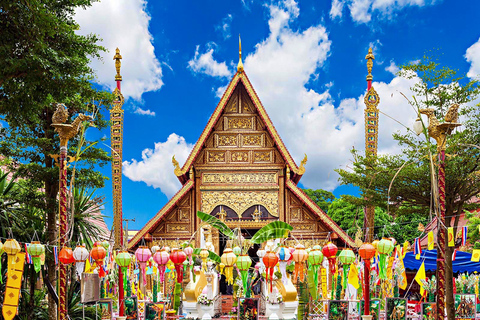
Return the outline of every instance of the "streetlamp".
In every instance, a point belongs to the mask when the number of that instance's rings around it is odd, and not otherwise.
[[[52,117],[52,126],[54,127],[60,138],[60,155],[53,155],[52,157],[59,162],[60,175],[59,182],[60,201],[59,212],[59,247],[64,249],[66,242],[66,235],[68,227],[67,216],[67,150],[68,140],[72,138],[77,134],[82,121],[92,120],[92,117],[81,114],[70,124],[67,124],[68,114],[67,107],[63,104],[57,104],[57,108]],[[67,302],[66,304],[67,294],[66,290],[67,286],[67,274],[66,265],[60,262],[59,269],[59,299],[58,308],[59,320],[67,319]]]
[[[445,122],[440,123],[436,117],[433,109],[430,108],[418,110],[420,114],[424,114],[428,116],[429,124],[427,128],[429,136],[435,139],[437,144],[437,152],[439,163],[438,180],[439,206],[440,212],[437,210],[437,300],[437,319],[441,320],[445,320],[445,258],[446,238],[445,215],[445,159],[446,141],[447,135],[451,134],[452,130],[462,124],[457,123],[458,117],[458,105],[454,103],[448,110],[444,118]],[[413,127],[418,136],[423,132],[423,124],[418,117]]]

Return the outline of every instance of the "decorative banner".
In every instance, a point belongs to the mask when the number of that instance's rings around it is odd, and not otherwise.
[[[448,246],[450,247],[454,247],[455,245],[455,239],[453,229],[453,227],[449,227],[448,230]]]
[[[9,270],[8,275],[2,310],[2,313],[5,320],[11,320],[16,316],[19,301],[20,289],[22,282],[22,278],[26,256],[24,252],[16,253],[14,268],[13,270]]]
[[[321,274],[322,290],[322,294],[324,299],[326,299],[328,297],[327,280],[327,271],[326,269],[322,267],[321,270]]]
[[[433,250],[434,248],[434,236],[433,231],[430,231],[428,234],[428,250]]]
[[[462,227],[462,240],[461,244],[462,246],[466,246],[467,238],[467,234],[468,228],[469,227],[466,226]]]
[[[455,248],[453,253],[452,256],[452,261],[455,261],[457,252],[457,249]]]
[[[424,263],[423,261],[414,279],[420,286],[420,294],[423,298],[424,291],[423,284],[421,280],[423,280],[426,278],[425,267]]]
[[[421,249],[420,240],[419,238],[415,238],[414,245],[414,255],[418,255],[421,254],[422,250]]]
[[[348,283],[352,285],[355,289],[358,289],[360,287],[358,279],[358,270],[355,264],[351,264],[348,276]]]
[[[406,271],[404,266],[403,259],[399,259],[397,262],[399,266],[399,272],[401,276],[401,279],[399,284],[399,288],[402,288],[400,289],[405,290],[406,289],[408,284],[407,281]]]
[[[472,254],[471,261],[475,262],[479,262],[480,260],[480,250],[478,249],[474,249]]]

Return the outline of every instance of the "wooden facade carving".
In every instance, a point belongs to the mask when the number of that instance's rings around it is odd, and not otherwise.
[[[220,206],[225,206],[230,212],[228,217],[224,217],[226,224],[231,227],[240,227],[246,229],[258,229],[270,222],[279,219],[290,223],[294,228],[294,234],[297,239],[308,238],[321,243],[334,228],[343,240],[340,244],[351,241],[326,215],[308,199],[301,196],[301,191],[291,179],[300,172],[289,154],[245,75],[237,73],[231,83],[184,166],[177,175],[184,186],[179,192],[181,199],[173,198],[176,202],[169,210],[160,217],[154,218],[155,223],[150,223],[135,236],[129,248],[136,246],[144,233],[149,232],[156,241],[173,244],[183,239],[189,239],[201,223],[195,215],[199,210],[209,214],[218,215]],[[218,252],[219,245],[219,237],[217,232],[211,237]],[[194,237],[197,246],[201,245],[200,232]],[[189,192],[185,191],[185,186],[190,186]]]

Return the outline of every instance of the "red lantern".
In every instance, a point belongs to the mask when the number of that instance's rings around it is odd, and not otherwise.
[[[266,268],[266,281],[270,280],[270,292],[272,292],[272,281],[273,277],[274,269],[279,260],[278,256],[273,252],[272,251],[268,251],[263,258],[263,262]]]
[[[170,256],[170,260],[174,263],[177,274],[177,283],[182,283],[183,279],[183,262],[186,260],[187,256],[184,251],[177,248],[173,248],[171,253]]]
[[[376,250],[374,246],[368,243],[364,243],[359,249],[359,253],[360,257],[364,260],[364,287],[365,285],[364,294],[365,306],[364,315],[370,315],[370,293],[369,295],[370,289],[370,261],[375,255]]]
[[[90,255],[94,260],[96,264],[99,269],[99,274],[100,278],[105,276],[105,272],[103,268],[103,261],[106,255],[106,250],[101,244],[97,243],[96,244],[92,250],[91,249]]]
[[[63,264],[67,264],[67,265],[72,263],[75,262],[75,258],[73,256],[73,252],[71,248],[67,247],[64,247],[60,250],[59,255],[59,261],[63,263]]]
[[[359,249],[359,253],[360,257],[364,260],[368,260],[372,259],[375,255],[375,248],[372,244],[366,243],[364,243]]]
[[[332,274],[335,274],[336,270],[336,255],[338,250],[337,246],[330,242],[329,242],[322,248],[322,252],[329,262],[330,270]]]

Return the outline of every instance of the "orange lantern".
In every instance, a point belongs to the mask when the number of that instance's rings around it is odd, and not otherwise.
[[[99,274],[100,278],[105,276],[105,272],[103,268],[103,261],[106,255],[106,250],[101,244],[97,243],[96,244],[92,250],[91,249],[90,255],[94,260],[96,264],[99,269]]]
[[[74,258],[72,249],[68,247],[64,247],[60,250],[59,255],[59,261],[64,264],[68,264],[67,265],[72,263],[75,262],[75,258]]]
[[[295,262],[295,267],[294,276],[296,280],[298,276],[299,278],[300,276],[300,281],[304,282],[304,262],[307,261],[308,257],[308,253],[305,249],[305,247],[301,244],[299,244],[295,246],[295,251],[291,254],[293,255],[293,259]]]
[[[263,258],[263,262],[266,268],[266,281],[270,280],[270,292],[272,292],[272,281],[273,277],[274,269],[279,260],[278,256],[272,251],[268,251]]]

